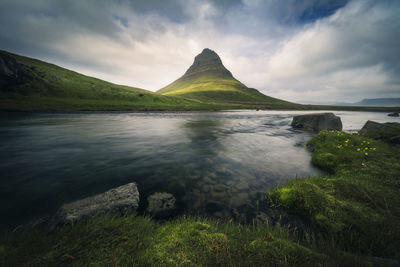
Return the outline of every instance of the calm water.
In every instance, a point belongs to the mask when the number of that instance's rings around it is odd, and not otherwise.
[[[254,211],[267,188],[293,177],[303,177],[321,175],[320,171],[310,164],[310,153],[303,147],[312,134],[293,130],[290,125],[293,115],[313,112],[257,111],[233,111],[229,112],[155,113],[90,113],[68,114],[0,114],[0,203],[1,229],[11,228],[17,225],[54,212],[64,203],[102,192],[114,187],[134,181],[138,183],[142,204],[145,205],[147,196],[154,192],[171,192],[176,196],[181,213],[190,213],[243,219]],[[357,131],[368,119],[382,122],[399,120],[384,113],[362,112],[334,112],[341,117],[346,131]]]

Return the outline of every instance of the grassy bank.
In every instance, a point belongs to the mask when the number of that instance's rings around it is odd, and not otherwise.
[[[390,263],[394,259],[400,260],[399,248],[400,244],[400,158],[399,149],[358,135],[352,135],[340,132],[322,132],[307,143],[313,151],[312,163],[330,172],[331,176],[305,179],[294,179],[283,185],[271,189],[268,195],[270,202],[281,211],[282,215],[288,214],[301,220],[312,229],[299,234],[295,225],[271,224],[256,221],[250,225],[243,225],[230,221],[224,222],[201,218],[181,218],[166,222],[159,222],[139,216],[116,218],[106,216],[92,219],[73,226],[67,226],[51,233],[34,230],[6,235],[0,242],[0,263],[5,266],[56,266],[60,265],[83,266],[155,266],[295,266],[342,266],[377,265]]]
[[[359,135],[352,135],[336,131],[331,132],[322,132],[307,143],[313,150],[312,160],[313,164],[331,173],[333,176],[305,179],[292,180],[283,186],[271,190],[269,197],[275,205],[293,215],[303,218],[308,224],[312,226],[321,237],[331,243],[331,246],[353,253],[400,259],[400,160],[399,149],[384,143],[369,139]]]

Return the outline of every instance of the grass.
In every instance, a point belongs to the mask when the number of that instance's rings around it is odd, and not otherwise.
[[[53,233],[44,233],[36,231],[28,233],[18,233],[10,236],[6,236],[0,246],[0,255],[4,266],[161,266],[253,266],[257,265],[268,266],[334,266],[339,264],[338,258],[350,264],[362,262],[369,262],[364,259],[350,257],[344,253],[333,256],[315,248],[312,244],[302,243],[293,236],[287,228],[257,224],[250,226],[244,226],[230,222],[222,222],[200,218],[182,218],[162,223],[156,222],[148,218],[132,215],[121,218],[116,218],[108,216],[103,216],[72,226],[67,226]]]
[[[48,232],[36,229],[7,234],[0,241],[0,263],[5,266],[210,266],[362,266],[384,265],[400,259],[400,182],[400,159],[399,148],[355,134],[350,134],[334,131],[323,131],[309,141],[308,146],[313,150],[312,163],[332,174],[328,176],[303,179],[293,179],[283,185],[272,188],[268,194],[269,199],[282,215],[288,214],[303,221],[307,228],[301,230],[294,225],[287,225],[280,221],[274,225],[254,220],[252,224],[244,225],[230,221],[220,221],[204,218],[184,217],[162,222],[139,216],[132,215],[118,218],[107,216],[98,217],[72,226],[65,226],[54,232]]]
[[[352,253],[400,259],[399,243],[400,237],[400,160],[399,149],[360,135],[333,131],[329,132],[324,131],[307,143],[313,150],[312,160],[313,164],[331,173],[331,176],[305,179],[292,180],[285,185],[274,188],[269,194],[269,198],[275,205],[291,214],[302,218],[307,224],[312,226],[323,239],[331,242],[331,246]]]

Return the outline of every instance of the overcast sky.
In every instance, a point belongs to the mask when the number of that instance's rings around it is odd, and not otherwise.
[[[206,47],[217,52],[225,65],[238,80],[268,95],[296,102],[331,102],[338,101],[355,102],[363,98],[400,97],[400,0],[241,0],[136,0],[0,0],[0,49],[40,59],[92,76],[116,83],[133,86],[155,91],[180,77],[193,62],[194,57]]]

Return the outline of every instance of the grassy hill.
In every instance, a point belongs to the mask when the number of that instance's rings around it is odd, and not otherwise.
[[[45,111],[101,110],[179,110],[210,109],[225,108],[218,106],[180,98],[164,96],[145,90],[137,88],[113,84],[102,80],[90,77],[38,60],[13,54],[5,51],[0,51],[0,110],[11,110],[30,111],[34,110]]]
[[[291,104],[288,102],[267,96],[255,89],[249,88],[239,81],[234,78],[230,71],[226,69],[218,55],[213,51],[206,48],[195,59],[192,65],[183,76],[169,85],[156,92],[163,95],[172,96],[177,96],[204,101],[211,102],[242,103],[256,103]]]

